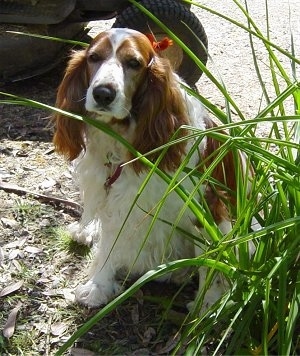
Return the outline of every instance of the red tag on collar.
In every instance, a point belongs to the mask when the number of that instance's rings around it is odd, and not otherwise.
[[[164,38],[160,41],[156,41],[154,35],[150,33],[149,33],[145,35],[149,40],[151,43],[154,50],[158,52],[158,51],[162,51],[166,49],[170,46],[173,45],[173,41],[167,37]]]

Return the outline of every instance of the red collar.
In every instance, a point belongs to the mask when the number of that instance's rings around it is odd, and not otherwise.
[[[119,178],[122,172],[123,167],[123,163],[120,163],[116,168],[112,175],[108,176],[104,184],[105,188],[110,188],[115,181]],[[111,163],[106,164],[109,166],[110,164]]]

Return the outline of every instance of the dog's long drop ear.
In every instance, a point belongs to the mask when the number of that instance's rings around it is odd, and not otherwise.
[[[148,72],[145,79],[138,90],[133,100],[133,109],[137,116],[137,134],[133,145],[139,152],[144,153],[148,152],[162,145],[166,144],[181,125],[188,124],[187,111],[182,97],[177,79],[173,73],[169,60],[155,56],[149,65]],[[170,146],[160,165],[161,168],[171,171],[175,170],[179,165],[181,161],[182,155],[185,151],[185,142]],[[143,168],[138,166],[138,160],[134,170],[138,171]],[[184,136],[183,129],[179,136]]]
[[[85,114],[85,98],[88,85],[88,75],[86,65],[86,50],[83,50],[74,52],[69,62],[63,79],[58,89],[56,104],[56,107],[63,110],[78,114]],[[70,160],[75,159],[85,147],[84,138],[84,133],[85,127],[84,123],[67,117],[59,113],[56,113],[53,118],[55,125],[55,132],[53,140],[56,150]]]

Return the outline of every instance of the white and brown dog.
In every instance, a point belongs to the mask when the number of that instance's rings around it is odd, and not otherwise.
[[[190,258],[202,252],[198,245],[196,254],[194,243],[181,232],[182,230],[209,238],[203,228],[196,229],[195,217],[187,210],[182,214],[184,203],[175,192],[169,192],[159,213],[158,218],[149,231],[151,222],[161,199],[167,191],[167,184],[154,173],[133,207],[134,200],[148,173],[147,169],[140,160],[121,166],[133,158],[124,145],[98,129],[56,113],[55,119],[56,129],[54,140],[56,149],[70,160],[74,160],[84,209],[81,221],[71,226],[72,237],[80,243],[96,244],[96,250],[88,281],[78,286],[75,293],[77,301],[92,307],[105,304],[122,290],[115,277],[117,271],[121,269],[140,275],[166,262],[184,258]],[[88,48],[74,53],[69,63],[63,80],[59,87],[57,98],[57,107],[74,113],[87,115],[105,123],[131,143],[134,148],[143,154],[168,143],[178,129],[180,141],[169,148],[158,166],[172,176],[176,171],[195,142],[195,139],[182,139],[189,134],[187,128],[179,130],[182,125],[189,125],[204,131],[214,125],[207,115],[200,101],[188,94],[180,85],[180,78],[173,71],[168,60],[160,57],[147,37],[137,31],[126,29],[111,29],[100,34],[93,40]],[[222,189],[205,184],[201,189],[198,200],[210,209],[211,215],[224,235],[231,230],[231,220],[224,200],[235,200]],[[203,162],[208,166],[212,160],[212,153],[220,146],[219,142],[205,136],[190,158],[186,166],[204,171]],[[233,192],[236,188],[234,160],[229,152],[212,172],[212,177]],[[216,301],[224,291],[218,279],[212,285],[205,298],[204,304],[208,306]],[[194,184],[188,175],[180,174],[181,183],[187,191],[193,191]],[[153,161],[159,156],[159,152],[149,156]],[[205,272],[200,272],[200,285],[205,277]],[[240,154],[240,164],[245,165],[245,158]],[[181,229],[175,229],[171,226],[175,221]]]

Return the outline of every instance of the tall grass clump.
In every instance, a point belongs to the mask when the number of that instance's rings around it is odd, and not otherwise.
[[[243,15],[245,21],[239,22],[197,2],[193,4],[216,16],[221,17],[248,34],[257,76],[264,99],[258,113],[248,119],[227,91],[221,80],[217,79],[168,29],[164,29],[194,60],[205,74],[222,93],[225,103],[225,112],[219,109],[205,98],[187,88],[191,95],[198,96],[213,116],[222,123],[219,127],[208,130],[204,133],[190,127],[190,138],[195,139],[194,151],[205,134],[221,140],[222,144],[211,163],[202,170],[188,170],[184,162],[172,178],[157,168],[158,162],[151,162],[103,124],[71,113],[65,113],[76,120],[83,120],[120,140],[149,167],[149,174],[141,189],[141,194],[152,174],[157,174],[169,185],[155,212],[148,233],[159,218],[159,213],[169,192],[174,191],[182,198],[182,209],[178,214],[178,221],[186,209],[190,210],[196,219],[209,233],[210,241],[203,241],[200,236],[188,236],[195,240],[195,244],[205,242],[206,249],[203,254],[195,258],[177,261],[160,266],[144,275],[123,293],[87,321],[58,351],[59,356],[95,324],[149,281],[171,271],[189,266],[205,267],[206,279],[184,322],[180,327],[180,339],[173,353],[184,352],[189,355],[202,354],[205,350],[210,354],[295,355],[300,353],[299,338],[300,280],[299,275],[300,213],[300,156],[299,152],[300,124],[300,83],[297,77],[296,68],[300,63],[294,52],[294,40],[291,32],[291,51],[287,51],[272,42],[267,20],[265,34],[256,24],[248,10],[247,5],[233,0]],[[236,201],[238,205],[232,211],[234,218],[232,231],[224,237],[212,220],[207,207],[199,202],[200,186],[208,181],[213,185],[217,183],[209,176],[215,166],[230,149],[236,159],[237,149],[245,152],[248,158],[247,167],[253,166],[255,172],[250,192],[238,165],[234,173],[238,182]],[[202,304],[203,298],[217,271],[223,275],[229,286],[225,295],[207,310],[203,311]],[[259,41],[264,47],[267,53],[269,73],[272,84],[270,88],[264,85],[254,42]],[[46,108],[46,105],[10,95],[6,102]],[[183,173],[194,182],[194,189],[190,192],[185,191],[179,183]],[[289,59],[290,67],[285,68],[282,64],[281,57]],[[132,0],[132,2],[153,19],[158,21],[140,5]],[[232,121],[231,112],[232,107],[237,114],[237,118]],[[167,222],[172,230],[177,228],[176,222]],[[263,136],[257,133],[264,124]],[[228,136],[222,134],[219,130],[227,130]],[[266,0],[266,18],[268,18],[268,4]],[[167,147],[161,148],[161,156]]]

